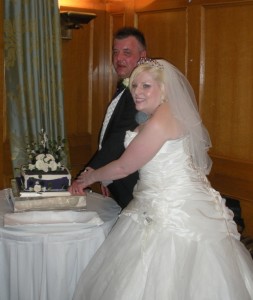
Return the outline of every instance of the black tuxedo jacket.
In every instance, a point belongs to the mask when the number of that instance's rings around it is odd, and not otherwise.
[[[98,150],[87,165],[95,169],[103,166],[114,160],[118,159],[122,154],[125,150],[124,143],[125,134],[127,130],[134,130],[138,125],[135,119],[136,112],[135,105],[130,92],[128,88],[126,88],[120,98],[116,106],[108,124],[102,141],[102,146],[101,150]],[[123,209],[131,201],[133,197],[132,195],[133,189],[138,179],[138,171],[126,177],[118,180],[113,181],[113,183],[109,184],[108,187],[112,196]],[[118,89],[118,93],[122,91],[122,87]]]

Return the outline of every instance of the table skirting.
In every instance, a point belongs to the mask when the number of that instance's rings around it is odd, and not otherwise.
[[[3,218],[4,214],[10,212],[10,208],[4,198],[3,192],[0,190],[0,271],[0,299],[7,300],[71,300],[73,295],[78,279],[91,258],[102,243],[116,221],[120,210],[119,206],[110,198],[104,198],[98,194],[94,193],[87,194],[87,211],[95,211],[103,222],[99,225],[86,223],[77,223],[42,225],[38,224],[7,227],[3,227]]]

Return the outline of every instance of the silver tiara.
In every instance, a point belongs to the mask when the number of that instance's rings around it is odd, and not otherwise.
[[[160,69],[164,69],[164,66],[157,61],[157,60],[145,57],[144,57],[140,58],[140,59],[137,64],[139,65],[137,66],[141,65],[146,64],[152,67]]]

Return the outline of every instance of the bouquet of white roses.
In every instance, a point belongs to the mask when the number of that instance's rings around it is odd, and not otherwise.
[[[60,137],[56,140],[49,140],[45,131],[41,128],[40,134],[40,138],[39,143],[34,142],[30,143],[27,143],[26,148],[26,152],[28,156],[28,165],[21,167],[25,170],[29,170],[31,171],[38,170],[44,172],[55,171],[63,169],[63,167],[61,163],[65,156],[64,147],[66,140]]]
[[[58,163],[56,162],[54,157],[50,154],[40,154],[36,156],[36,160],[35,164],[29,164],[28,167],[29,170],[36,170],[34,169],[40,170],[46,172],[51,171],[55,171],[59,168],[61,168],[61,164],[59,161]]]

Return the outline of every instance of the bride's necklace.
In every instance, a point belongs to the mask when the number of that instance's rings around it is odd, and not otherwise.
[[[146,122],[155,112],[160,106],[161,105],[160,103],[151,115],[144,113],[146,112],[139,111],[136,113],[135,118],[135,119],[138,124],[142,124]]]

